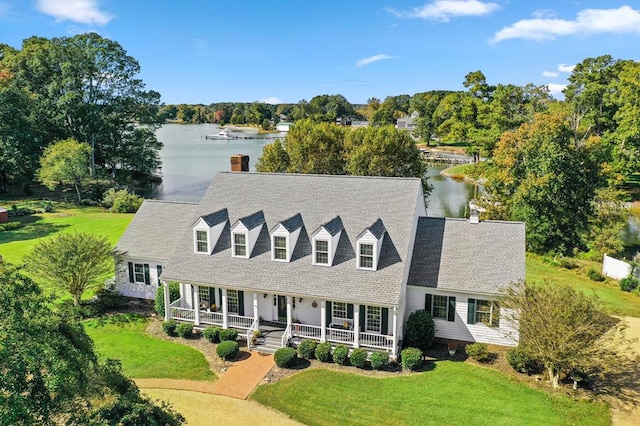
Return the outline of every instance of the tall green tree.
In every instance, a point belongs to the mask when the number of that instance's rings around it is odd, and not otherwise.
[[[81,193],[81,188],[89,176],[89,165],[90,147],[86,144],[78,142],[72,139],[68,139],[56,143],[48,147],[44,152],[40,160],[40,168],[38,171],[38,178],[48,189],[53,190],[60,184],[70,185],[75,188],[78,198],[79,204],[82,200]]]
[[[65,233],[40,241],[24,259],[28,269],[33,275],[48,281],[57,289],[68,292],[72,296],[74,305],[78,306],[85,291],[92,288],[98,288],[102,285],[101,278],[113,271],[114,259],[116,253],[106,237],[100,237],[92,234],[78,233]]]
[[[613,156],[620,171],[625,174],[640,173],[640,78],[640,63],[633,61],[625,61],[620,64],[618,78],[612,83],[615,90],[611,97],[617,107],[614,117],[617,126],[610,134],[608,138],[613,144]]]

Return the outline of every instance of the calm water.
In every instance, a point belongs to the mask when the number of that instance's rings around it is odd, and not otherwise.
[[[271,140],[207,140],[204,135],[216,135],[219,131],[219,126],[211,124],[195,124],[189,125],[167,124],[157,131],[158,138],[165,145],[160,154],[162,161],[163,183],[155,190],[154,198],[179,201],[199,201],[216,171],[230,171],[230,155],[241,153],[249,155],[251,172],[255,170],[255,163],[262,153],[262,147]],[[430,167],[428,175],[434,188],[428,200],[428,216],[465,217],[467,202],[477,194],[477,186],[468,183],[456,181],[439,175],[440,167]],[[246,136],[252,132],[242,132]]]

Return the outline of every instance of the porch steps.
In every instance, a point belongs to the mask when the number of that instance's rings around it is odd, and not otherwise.
[[[278,323],[270,322],[261,322],[259,328],[263,336],[263,337],[258,344],[252,346],[252,350],[263,353],[274,353],[282,347],[281,342],[285,327]]]

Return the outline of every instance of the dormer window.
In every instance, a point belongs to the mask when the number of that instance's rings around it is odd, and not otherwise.
[[[274,242],[273,248],[274,252],[274,260],[287,260],[287,238],[282,236],[274,236],[273,240]]]
[[[299,213],[278,223],[271,231],[272,260],[275,261],[286,262],[290,262],[303,224],[301,215]]]
[[[235,222],[231,228],[232,256],[240,258],[250,258],[254,247],[257,241],[265,222],[262,210],[244,217]]]
[[[196,252],[201,253],[207,253],[209,252],[208,245],[208,233],[209,232],[205,231],[196,230]]]
[[[242,233],[233,233],[233,252],[235,257],[247,257],[246,240],[246,234]]]
[[[386,230],[381,220],[382,219],[377,219],[374,223],[363,231],[357,238],[357,268],[367,270],[377,270],[383,241]]]
[[[327,240],[316,239],[314,242],[314,252],[315,250],[314,260],[315,264],[322,265],[329,265],[329,241]]]
[[[332,266],[343,227],[342,222],[339,216],[337,216],[320,226],[312,235],[312,262],[314,265],[327,266]]]

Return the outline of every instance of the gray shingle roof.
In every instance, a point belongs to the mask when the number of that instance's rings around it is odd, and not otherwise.
[[[145,200],[116,245],[116,249],[125,253],[129,256],[156,260],[164,262],[168,261],[178,241],[182,239],[185,234],[189,234],[195,220],[197,204],[172,202],[152,200]]]
[[[218,211],[201,217],[209,227],[212,227],[228,220],[228,212],[226,208]]]
[[[379,240],[386,231],[385,227],[381,219],[379,218],[365,230],[366,233],[367,229],[370,233],[371,232],[374,237]]]
[[[474,225],[465,219],[452,219],[422,217],[419,219],[410,272],[408,280],[408,285],[469,292],[495,293],[511,283],[525,280],[525,223],[519,222],[483,221]]]
[[[263,228],[250,259],[232,258],[229,232],[225,229],[211,257],[193,253],[193,235],[187,231],[177,242],[178,246],[162,275],[165,279],[193,283],[226,286],[249,290],[299,295],[309,297],[393,306],[400,301],[418,203],[422,203],[422,189],[420,179],[288,174],[217,173],[195,212],[200,215],[227,208],[231,222],[262,210],[267,227]],[[338,243],[333,267],[312,266],[311,236],[307,233],[326,223],[327,218],[339,216],[344,228]],[[271,262],[269,230],[284,218],[300,213],[304,223],[291,262]],[[387,234],[382,246],[378,271],[368,271],[356,269],[355,237],[379,218],[384,222]]]
[[[287,231],[291,233],[292,232],[296,230],[301,228],[304,224],[302,218],[302,216],[298,213],[293,216],[283,221],[279,222]],[[278,226],[276,224],[276,226],[274,228]]]
[[[322,228],[324,228],[332,237],[336,235],[344,229],[344,227],[341,219],[338,215],[332,219],[319,227],[318,230],[314,232],[314,234]]]
[[[261,209],[260,210],[243,217],[237,220],[232,227],[239,222],[241,223],[249,230],[253,229],[265,223],[264,215]]]

